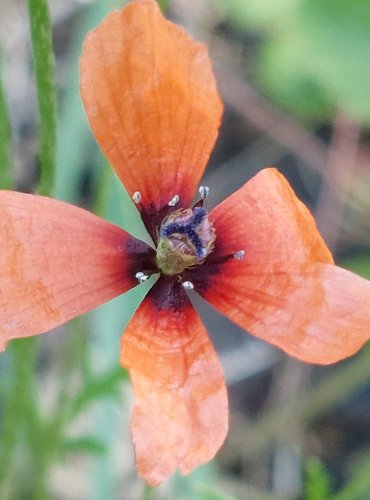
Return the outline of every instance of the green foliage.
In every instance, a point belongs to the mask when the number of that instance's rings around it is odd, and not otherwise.
[[[370,476],[369,472],[370,468],[370,455],[368,452],[365,457],[361,460],[359,465],[355,469],[352,476],[341,490],[335,495],[334,500],[367,500],[370,496]]]
[[[306,474],[305,481],[305,487],[304,500],[328,500],[332,499],[330,484],[330,478],[325,468],[321,462],[315,457],[312,457],[308,459],[307,458],[305,470]]]
[[[82,454],[99,455],[103,454],[107,452],[106,446],[93,435],[86,435],[84,436],[80,436],[76,438],[65,438],[61,440],[60,447],[60,452],[64,458],[69,454]]]
[[[118,365],[114,365],[111,370],[106,373],[99,375],[92,376],[90,380],[84,382],[80,392],[75,396],[70,405],[69,414],[69,419],[72,419],[77,416],[83,411],[86,410],[89,405],[98,399],[111,398],[120,398],[119,389],[123,381],[127,380],[127,372]]]
[[[369,49],[370,45],[370,3],[365,0],[313,0],[266,2],[236,0],[230,1],[218,0],[233,20],[253,31],[261,32],[264,42],[257,61],[259,80],[265,88],[279,103],[293,112],[311,119],[327,119],[334,110],[340,108],[354,118],[370,123],[370,101],[369,97],[370,79]]]
[[[169,4],[168,0],[158,0],[158,3],[163,13],[165,13],[168,8],[168,4]]]
[[[263,86],[280,105],[288,109],[297,116],[306,117],[312,120],[327,120],[334,111],[335,104],[330,93],[305,66],[306,62],[301,62],[307,58],[301,56],[308,51],[307,40],[301,35],[299,27],[293,29],[280,37],[267,42],[260,53],[258,77]]]
[[[216,0],[222,11],[241,29],[249,28],[253,31],[275,30],[278,25],[285,22],[286,18],[293,14],[297,4],[296,0]]]
[[[229,495],[222,491],[221,485],[217,485],[217,470],[212,462],[198,468],[188,476],[184,477],[177,473],[173,477],[170,482],[171,495],[170,498],[175,498],[179,500],[188,500],[192,499],[207,500],[236,500],[234,496]]]
[[[200,484],[195,484],[194,489],[197,493],[197,497],[201,500],[236,500],[235,497],[228,494],[222,492],[219,488],[213,487],[208,484],[198,483]]]
[[[344,260],[341,264],[346,268],[364,277],[365,278],[370,279],[370,255],[366,254],[361,254],[356,256],[349,259]]]
[[[45,476],[47,448],[45,446],[43,422],[39,410],[39,403],[36,382],[36,372],[35,368],[37,359],[38,343],[36,338],[28,338],[12,342],[8,349],[11,359],[12,368],[9,375],[11,384],[2,418],[2,446],[0,450],[0,497],[4,496],[4,492],[11,482],[12,472],[17,469],[16,455],[22,442],[27,443],[26,450],[22,453],[31,455],[32,460],[26,461],[27,467],[26,475],[31,477],[26,486],[21,480],[17,483],[17,488],[24,489],[26,496],[32,491],[41,499],[45,498],[47,489]]]

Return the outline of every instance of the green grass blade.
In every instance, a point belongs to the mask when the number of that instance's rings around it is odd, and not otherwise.
[[[47,0],[28,0],[34,69],[36,78],[39,116],[39,149],[40,177],[38,187],[39,194],[50,194],[53,185],[56,150],[56,99],[54,65],[54,57],[52,45],[51,25]]]
[[[328,500],[332,499],[331,491],[330,478],[329,474],[325,467],[317,457],[310,457],[306,460],[305,469],[305,489],[304,500],[315,500],[319,499]]]
[[[3,84],[1,68],[1,52],[0,55],[0,189],[11,189],[13,183],[11,172],[12,168],[11,151],[11,127],[6,100],[5,91]]]

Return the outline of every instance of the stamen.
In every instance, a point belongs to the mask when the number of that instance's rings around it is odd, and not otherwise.
[[[135,204],[139,204],[141,201],[141,193],[138,191],[136,191],[132,196],[132,200],[133,200]]]
[[[172,199],[168,202],[168,206],[172,207],[176,205],[179,201],[179,195],[175,194],[177,195],[174,195]]]
[[[143,272],[138,272],[135,274],[135,278],[139,281],[137,282],[142,283],[144,282],[150,278],[150,275],[146,274]]]
[[[203,247],[199,247],[201,248],[196,249],[197,253],[197,256],[201,259],[205,258],[207,254],[207,250]]]
[[[210,190],[211,189],[207,186],[200,186],[199,189],[199,193],[201,197],[202,200],[206,199],[208,197]]]
[[[245,252],[244,250],[239,250],[241,251],[238,251],[233,254],[233,258],[239,261],[243,261],[244,260]]]
[[[183,288],[189,290],[194,289],[194,286],[192,282],[190,281],[186,281],[182,282],[182,284]]]

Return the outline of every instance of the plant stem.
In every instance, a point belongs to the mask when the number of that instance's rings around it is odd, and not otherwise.
[[[54,68],[54,57],[52,45],[52,38],[50,18],[47,0],[28,0],[28,6],[30,22],[33,58],[37,89],[39,120],[39,147],[40,177],[38,185],[38,193],[45,195],[49,195],[53,187],[56,150],[56,98]]]
[[[42,499],[47,498],[46,488],[45,457],[42,424],[38,412],[38,403],[35,372],[35,367],[37,359],[37,342],[34,337],[10,343],[9,350],[12,356],[13,371],[12,378],[4,419],[2,445],[0,459],[0,497],[6,496],[4,492],[11,487],[15,487],[29,498]],[[17,445],[25,440],[29,448],[21,452],[31,454],[30,470],[23,481],[11,476],[14,471],[14,457]],[[12,496],[17,497],[16,492],[12,491]]]
[[[146,484],[145,483],[142,495],[142,500],[153,500],[155,497],[155,489]]]
[[[0,68],[0,189],[11,189],[12,185],[12,178],[11,171],[12,167],[11,152],[11,128],[7,104],[6,101],[5,90],[3,84],[1,70],[1,65]],[[1,52],[0,54],[0,66],[1,64]]]

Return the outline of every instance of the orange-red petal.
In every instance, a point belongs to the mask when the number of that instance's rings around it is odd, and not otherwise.
[[[202,266],[194,277],[194,283],[199,292],[222,313],[251,333],[281,348],[291,355],[308,362],[330,363],[351,355],[370,337],[370,283],[333,265],[331,255],[317,230],[314,220],[306,208],[296,197],[286,180],[274,168],[262,171],[237,192],[213,210],[210,215],[216,228],[217,240],[213,260],[240,250],[245,250],[244,261],[230,259],[218,265]]]
[[[287,264],[313,261],[332,263],[333,259],[329,250],[318,231],[315,221],[307,208],[296,196],[285,177],[274,168],[266,168],[258,173],[240,189],[211,211],[210,218],[214,223],[217,236],[216,254],[225,255],[244,249],[245,253],[245,265],[262,264],[268,266],[266,270],[281,262]]]
[[[213,281],[205,296],[216,308],[236,323],[258,337],[279,347],[289,354],[305,362],[325,364],[336,362],[353,354],[370,338],[370,282],[331,264],[311,263],[265,270],[263,265],[243,266],[239,271],[227,272]]]
[[[130,322],[122,338],[121,351],[121,363],[129,369],[135,391],[135,399],[131,425],[139,474],[151,485],[157,485],[173,473],[177,466],[184,475],[191,472],[195,467],[212,459],[224,440],[228,425],[227,395],[221,367],[202,323],[179,285],[174,282],[173,287],[166,288],[166,279],[161,278],[141,305]]]
[[[200,43],[195,43],[182,28],[164,19],[155,0],[137,0],[129,3],[124,9],[110,13],[98,27],[87,36],[81,61],[81,93],[90,124],[97,141],[130,194],[140,190],[144,207],[160,209],[177,193],[180,197],[180,202],[184,207],[190,202],[195,188],[202,174],[216,138],[222,112],[222,105],[218,95],[206,47]]]
[[[0,283],[0,343],[3,348],[9,339],[42,333],[113,298],[136,284],[131,259],[135,258],[133,252],[136,240],[121,229],[80,208],[44,197],[8,191],[0,191]],[[138,246],[145,250],[144,244],[137,242]]]

